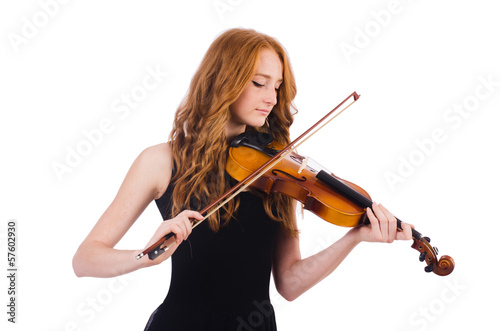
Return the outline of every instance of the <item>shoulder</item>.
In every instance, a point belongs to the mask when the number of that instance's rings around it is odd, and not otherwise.
[[[169,143],[162,143],[148,147],[141,152],[134,163],[151,181],[154,185],[156,191],[154,198],[157,199],[163,195],[170,181],[172,169],[172,151]]]
[[[150,164],[155,164],[159,167],[164,166],[171,166],[172,162],[171,156],[172,158],[172,153],[170,143],[162,143],[160,144],[154,145],[146,148],[140,153],[139,157],[142,161],[152,163]]]

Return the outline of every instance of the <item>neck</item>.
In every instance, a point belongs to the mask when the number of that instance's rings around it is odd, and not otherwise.
[[[225,132],[226,138],[229,143],[238,135],[246,131],[246,125],[242,124],[236,125],[229,123],[228,123],[225,128]]]

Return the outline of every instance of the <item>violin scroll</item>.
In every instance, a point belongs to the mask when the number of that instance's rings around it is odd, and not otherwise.
[[[413,239],[414,241],[411,247],[415,249],[420,252],[420,261],[423,262],[425,261],[427,265],[424,269],[427,272],[432,272],[440,276],[446,276],[450,274],[454,269],[455,264],[453,258],[447,255],[443,255],[438,261],[437,255],[438,253],[438,249],[430,245],[430,238],[426,237],[422,237],[418,239],[414,237]]]

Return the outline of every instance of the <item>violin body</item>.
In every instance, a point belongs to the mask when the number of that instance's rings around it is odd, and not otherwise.
[[[267,193],[279,193],[284,194],[302,203],[305,209],[310,211],[326,221],[338,226],[353,227],[363,224],[365,218],[365,208],[361,207],[345,196],[315,177],[319,171],[307,165],[301,170],[305,158],[296,153],[292,152],[249,186]],[[272,157],[247,146],[231,147],[226,165],[226,170],[231,177],[238,181],[243,180]],[[337,178],[345,184],[361,193],[370,199],[368,193],[358,186],[347,181]],[[274,142],[265,147],[272,149],[281,150],[282,146]]]
[[[282,158],[249,185],[251,187],[267,193],[277,193],[284,194],[302,203],[305,209],[310,211],[326,221],[339,226],[352,227],[360,226],[369,224],[366,214],[366,208],[372,207],[372,201],[368,193],[357,185],[337,177],[323,169],[316,169],[307,164],[309,159],[292,151],[286,157]],[[258,132],[245,132],[234,139],[229,150],[226,166],[226,172],[233,178],[238,181],[244,180],[272,158],[279,153],[283,146],[273,141],[271,135]],[[444,255],[438,260],[438,248],[430,246],[430,238],[422,236],[418,231],[412,228],[413,248],[420,252],[419,260],[427,264],[424,270],[443,276],[450,274],[454,268],[454,261],[450,256]],[[398,229],[402,230],[401,221],[396,218]]]

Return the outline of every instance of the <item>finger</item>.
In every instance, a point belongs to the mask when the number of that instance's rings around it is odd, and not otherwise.
[[[180,244],[183,240],[185,236],[185,229],[181,221],[180,223],[176,222],[170,225],[170,232],[174,233],[177,245],[178,244]]]
[[[412,230],[413,226],[411,224],[403,223],[401,224],[402,230],[402,231],[397,233],[396,239],[399,240],[411,240],[412,238]]]
[[[180,222],[181,222],[184,230],[182,240],[186,240],[189,235],[191,234],[194,224],[203,220],[204,220],[204,218],[202,214],[196,211],[190,210],[185,210],[179,214],[178,217],[180,218]]]
[[[182,214],[189,218],[193,218],[199,221],[203,220],[204,217],[199,212],[191,210],[185,210],[180,214]]]
[[[185,217],[180,224],[182,226],[183,230],[183,240],[186,240],[189,235],[191,234],[192,228],[192,222],[191,218]]]
[[[189,210],[185,210],[185,215],[187,218],[186,224],[187,226],[187,235],[189,235],[192,231],[193,226],[197,223],[204,220],[205,218],[202,214],[196,211]]]
[[[386,241],[388,240],[388,230],[389,226],[388,223],[389,223],[387,218],[383,211],[380,208],[378,204],[374,202],[372,206],[372,208],[377,219],[379,224],[381,236],[381,240],[385,242]]]
[[[184,240],[186,236],[186,231],[187,233],[185,222],[187,222],[187,218],[186,218],[182,215],[180,215],[175,221],[172,225],[172,232],[175,232],[175,239],[177,244],[179,244]]]
[[[381,204],[379,204],[379,207],[384,214],[386,218],[388,221],[388,242],[392,242],[396,239],[397,227],[397,223],[396,219],[390,211]]]
[[[368,207],[366,210],[371,226],[371,228],[372,234],[376,241],[380,241],[382,237],[380,230],[379,222],[372,210],[372,209]]]

